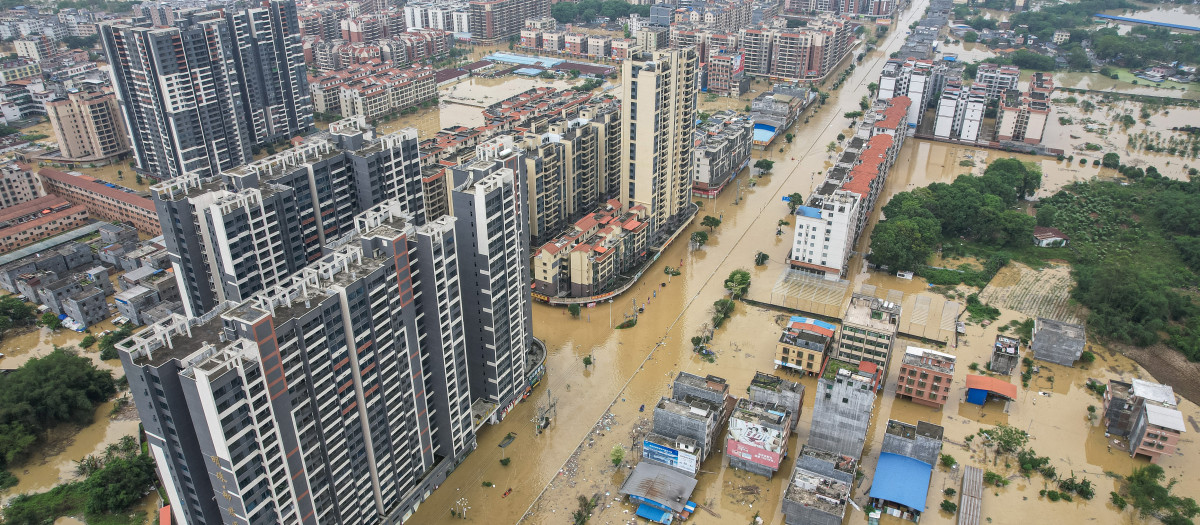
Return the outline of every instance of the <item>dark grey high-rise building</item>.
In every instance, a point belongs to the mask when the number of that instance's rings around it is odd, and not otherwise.
[[[465,233],[458,236],[458,252],[464,289],[468,358],[473,402],[495,407],[491,421],[502,420],[510,408],[523,397],[526,386],[525,357],[532,341],[529,250],[528,200],[521,153],[513,147],[512,137],[504,136],[479,145],[473,162],[452,168],[451,202],[458,229]]]
[[[181,176],[151,187],[187,314],[196,317],[225,301],[240,301],[283,280],[316,259],[355,230],[355,216],[385,200],[398,198],[404,210],[425,223],[416,131],[403,130],[376,138],[360,117],[332,123],[327,137],[314,138],[291,150],[222,172],[218,177]]]
[[[112,71],[116,91],[131,135],[138,171],[154,178],[167,179],[191,173],[206,177],[250,161],[253,148],[308,132],[312,124],[312,110],[294,1],[268,0],[259,6],[240,10],[215,11],[187,10],[174,12],[170,25],[156,25],[143,17],[100,26],[101,39]]]
[[[447,216],[418,227],[395,199],[359,215],[352,238],[291,277],[239,304],[222,306],[200,318],[173,317],[156,324],[122,344],[121,358],[177,523],[276,524],[355,524],[403,521],[476,445],[471,413],[454,221]]]

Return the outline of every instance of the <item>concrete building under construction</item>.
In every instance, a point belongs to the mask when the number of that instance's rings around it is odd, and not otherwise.
[[[827,367],[825,374],[819,379],[814,404],[813,416],[808,446],[858,459],[862,453],[875,399],[875,391],[872,386],[873,377],[841,367]]]

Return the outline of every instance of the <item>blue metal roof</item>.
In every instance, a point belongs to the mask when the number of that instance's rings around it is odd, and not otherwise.
[[[925,504],[931,478],[932,466],[919,460],[892,453],[881,453],[870,492],[870,497],[894,502],[922,512],[927,508]]]
[[[821,219],[821,214],[820,210],[815,208],[804,206],[797,206],[795,215],[800,215],[805,217]]]
[[[670,514],[664,510],[645,504],[641,504],[636,512],[636,515],[650,520],[654,522],[663,523],[670,523],[671,519]]]
[[[1182,25],[1163,22],[1112,15],[1096,14],[1092,16],[1099,18],[1134,23],[1184,30],[1200,32],[1200,27]]]
[[[792,316],[789,321],[796,324],[796,322],[803,323],[810,323],[820,327],[832,330],[836,330],[836,326],[830,323],[816,319],[800,316]]]

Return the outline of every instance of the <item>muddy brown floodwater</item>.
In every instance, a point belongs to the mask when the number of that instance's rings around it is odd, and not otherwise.
[[[19,480],[17,485],[0,493],[0,507],[19,494],[43,492],[61,483],[79,480],[75,473],[75,462],[88,455],[101,454],[111,444],[116,444],[123,436],[137,436],[139,427],[136,412],[123,411],[117,417],[112,416],[114,400],[97,406],[91,424],[83,426],[63,425],[50,430],[46,440],[40,443],[25,463],[10,470]],[[57,346],[72,349],[89,358],[101,368],[112,371],[115,377],[123,376],[123,371],[118,360],[101,361],[96,345],[87,350],[81,350],[76,346],[86,334],[65,330],[52,331],[43,327],[20,334],[5,337],[0,348],[6,356],[0,359],[0,368],[17,368],[30,359],[47,355]],[[149,515],[158,508],[158,495],[151,492],[138,507]],[[92,327],[94,333],[115,328],[108,320]],[[55,524],[74,524],[82,522],[73,518],[62,518]]]
[[[713,301],[726,296],[721,283],[731,269],[750,269],[755,289],[770,288],[785,265],[788,238],[774,236],[777,221],[788,217],[780,197],[793,192],[810,193],[830,159],[824,146],[847,127],[842,113],[854,110],[884,60],[902,43],[896,30],[852,74],[806,124],[795,128],[796,140],[753,155],[777,161],[772,175],[760,177],[756,187],[743,186],[739,203],[734,185],[714,200],[705,200],[700,213],[724,219],[703,249],[691,251],[681,242],[670,246],[637,287],[611,303],[588,309],[575,321],[561,309],[534,305],[534,330],[549,348],[547,379],[502,424],[481,428],[477,448],[411,519],[415,523],[451,523],[450,508],[461,497],[472,507],[465,521],[480,523],[566,523],[579,495],[599,495],[600,503],[589,523],[629,523],[635,508],[619,501],[617,490],[636,458],[631,452],[622,468],[615,470],[607,456],[615,443],[631,449],[638,431],[647,429],[653,410],[639,411],[640,406],[653,407],[678,371],[724,376],[738,395],[757,370],[771,370],[778,327],[775,311],[739,303],[731,319],[715,333],[716,363],[701,361],[690,350],[689,339],[710,321]],[[854,500],[864,504],[886,419],[925,420],[946,426],[949,441],[960,443],[983,426],[1006,421],[1032,432],[1034,449],[1053,460],[1060,473],[1072,470],[1098,483],[1098,499],[1088,503],[1051,503],[1037,496],[1043,480],[1018,481],[985,497],[983,513],[998,523],[1043,522],[1042,516],[1066,513],[1101,522],[1137,522],[1128,512],[1118,518],[1103,496],[1115,483],[1103,475],[1104,470],[1125,473],[1140,463],[1107,448],[1102,429],[1086,421],[1086,407],[1101,401],[1080,386],[1087,377],[1149,377],[1128,359],[1103,351],[1091,370],[1052,370],[1041,374],[1030,388],[1052,392],[1050,398],[1026,391],[1008,414],[999,406],[959,406],[958,396],[942,412],[893,398],[894,389],[883,392],[869,437],[864,481],[855,487]],[[757,514],[770,524],[783,523],[779,499],[788,473],[769,479],[726,468],[719,450],[703,463],[693,499],[714,512],[697,512],[689,521],[700,523],[747,523]],[[887,183],[886,195],[967,173],[981,173],[989,159],[1002,158],[998,152],[909,139]],[[982,361],[999,323],[987,328],[972,326],[957,349],[964,376],[969,363]],[[865,270],[855,261],[851,274],[855,281],[917,294],[928,286],[919,279],[907,281]],[[1098,173],[1069,170],[1050,158],[1020,157],[1040,164],[1050,187],[1088,178]],[[949,473],[939,469],[934,476],[923,522],[952,523],[954,517],[937,512],[940,491],[951,482]],[[550,394],[557,399],[557,418],[545,433],[535,436],[531,419]],[[811,399],[805,399],[806,410],[789,449],[795,451],[806,441],[811,423]],[[635,328],[617,331],[609,328],[625,319],[633,304],[649,301]],[[1187,456],[1177,456],[1164,461],[1168,474],[1182,479]],[[964,463],[983,463],[962,447],[948,442],[945,449]],[[700,103],[705,111],[737,107],[745,102],[723,99]],[[925,2],[917,2],[895,26],[905,27],[924,11]],[[765,266],[753,267],[752,258],[760,250],[773,257]],[[518,434],[515,442],[504,450],[496,447],[509,431]],[[1197,480],[1185,480],[1178,486],[1181,493],[1197,492]],[[681,266],[682,275],[669,278],[661,272],[664,265]],[[1197,406],[1186,402],[1180,407],[1189,417],[1197,415]],[[863,515],[852,510],[848,523],[862,523]],[[1005,309],[1003,321],[1026,316]],[[581,358],[591,355],[596,363],[585,370]],[[1050,372],[1056,377],[1053,386],[1041,383]],[[987,468],[1009,474],[1003,464]],[[498,463],[501,457],[512,458],[508,467]],[[816,382],[800,379],[812,392]],[[975,167],[959,165],[969,158]]]

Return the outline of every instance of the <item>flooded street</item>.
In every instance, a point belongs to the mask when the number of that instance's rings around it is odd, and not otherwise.
[[[478,447],[411,519],[416,523],[450,523],[450,505],[465,497],[475,513],[467,521],[514,523],[532,506],[528,523],[561,523],[568,520],[578,495],[600,493],[601,505],[591,523],[628,522],[627,507],[612,500],[626,472],[614,472],[607,453],[616,442],[630,448],[630,432],[642,417],[648,422],[652,412],[639,412],[642,403],[651,408],[668,390],[668,384],[680,370],[701,375],[712,374],[726,378],[735,394],[743,391],[756,370],[770,370],[779,329],[776,312],[739,303],[731,319],[715,333],[716,363],[708,363],[693,355],[689,339],[711,320],[712,303],[726,295],[721,283],[732,269],[750,268],[756,287],[770,287],[785,264],[791,237],[774,235],[778,220],[789,217],[781,196],[797,191],[807,194],[816,183],[817,168],[830,159],[824,147],[848,127],[843,112],[854,111],[887,56],[903,42],[896,31],[858,66],[839,91],[833,92],[824,107],[810,109],[811,124],[796,126],[793,144],[776,143],[769,152],[754,152],[753,157],[776,160],[773,174],[759,178],[756,187],[743,186],[741,203],[735,205],[736,187],[732,186],[715,199],[705,201],[700,213],[724,219],[703,248],[692,252],[685,243],[672,243],[638,286],[612,303],[585,310],[578,321],[566,317],[565,310],[534,305],[535,334],[549,347],[547,380],[500,425],[480,429]],[[701,467],[700,483],[693,498],[722,516],[720,522],[746,522],[759,510],[768,523],[781,523],[780,494],[787,475],[780,474],[769,480],[722,468],[723,456],[715,452]],[[557,398],[558,417],[545,433],[534,436],[532,422],[537,404],[545,402],[547,390]],[[634,328],[618,331],[609,330],[610,307],[613,325],[623,320],[633,301],[649,299],[651,303]],[[749,484],[760,485],[759,495],[751,498],[726,488]],[[916,19],[925,8],[921,2],[904,15],[903,26]],[[760,250],[772,256],[765,266],[753,267],[753,255]],[[663,265],[677,266],[682,261],[682,275],[667,280]],[[503,450],[496,446],[509,431],[519,434],[515,442]],[[797,435],[806,440],[809,418],[803,419]],[[592,354],[596,364],[584,371],[582,357]],[[923,184],[923,175],[913,174],[904,184]],[[712,523],[710,515],[701,511],[693,520]],[[502,453],[512,459],[508,467],[499,464]],[[509,486],[515,490],[506,498],[500,497]],[[754,83],[752,88],[761,92],[766,84]],[[709,102],[703,108],[720,109],[719,105]],[[610,413],[603,426],[596,423]]]
[[[795,127],[796,140],[752,155],[777,161],[772,174],[759,178],[756,188],[744,183],[738,205],[735,185],[704,205],[700,213],[724,219],[703,248],[691,252],[684,243],[674,243],[649,270],[640,285],[613,302],[586,309],[577,321],[560,309],[538,304],[534,307],[535,333],[549,348],[547,379],[501,424],[480,429],[477,448],[412,518],[413,523],[451,523],[450,507],[462,497],[471,508],[466,522],[564,524],[578,505],[578,495],[600,497],[590,523],[630,523],[634,507],[619,501],[617,490],[637,458],[630,452],[620,470],[612,467],[608,452],[617,443],[630,450],[640,432],[648,430],[654,404],[669,393],[668,385],[679,371],[725,377],[734,395],[742,394],[756,370],[770,371],[779,327],[776,312],[739,302],[731,319],[715,333],[716,362],[709,363],[693,355],[689,339],[710,322],[713,301],[725,297],[722,281],[732,269],[748,268],[752,275],[751,295],[770,289],[785,266],[790,237],[773,235],[778,220],[789,218],[781,197],[793,192],[810,193],[830,160],[824,146],[848,127],[843,112],[856,110],[868,83],[875,81],[883,61],[901,44],[896,31],[862,63],[822,108],[814,108],[810,124]],[[1019,481],[984,498],[984,516],[1003,522],[1039,522],[1038,517],[1073,506],[1085,520],[1117,521],[1105,501],[1115,482],[1104,477],[1104,470],[1125,474],[1138,463],[1106,447],[1102,429],[1087,422],[1085,406],[1101,402],[1081,386],[1088,376],[1129,378],[1137,368],[1130,360],[1104,352],[1091,371],[1047,367],[1030,387],[1051,392],[1051,398],[1027,392],[1008,414],[999,406],[959,405],[959,393],[943,411],[893,399],[894,386],[883,392],[869,438],[863,479],[853,494],[859,504],[864,503],[888,417],[914,423],[919,419],[945,425],[948,440],[959,444],[986,424],[1010,423],[1034,433],[1033,448],[1053,459],[1061,473],[1073,469],[1099,485],[1095,502],[1051,503],[1037,496],[1043,480]],[[757,514],[770,524],[783,523],[780,503],[787,472],[768,479],[727,468],[719,450],[702,463],[693,500],[705,506],[689,520],[699,523],[746,523]],[[1008,156],[995,151],[909,139],[888,180],[881,203],[894,193],[968,173],[981,173],[988,161]],[[1100,168],[1068,166],[1052,158],[1024,156],[1042,166],[1047,190],[1100,175]],[[864,283],[915,294],[928,288],[920,279],[908,281],[862,269],[860,257],[852,264],[853,288]],[[960,367],[983,361],[997,330],[971,326],[958,349]],[[943,486],[957,485],[948,471],[936,469],[924,521],[952,524],[954,517],[936,511]],[[557,416],[546,432],[536,436],[531,419],[550,394],[557,400]],[[618,331],[609,328],[625,319],[633,301],[651,303],[634,328]],[[811,421],[811,394],[790,448],[793,452],[806,441]],[[702,111],[739,108],[745,101],[701,98]],[[983,460],[982,456],[948,442],[945,450],[964,463]],[[1168,476],[1182,477],[1184,455],[1165,461]],[[925,9],[918,2],[896,26],[904,27]],[[765,266],[753,267],[753,254],[761,250],[772,257]],[[518,434],[515,442],[503,450],[496,446],[509,431]],[[661,272],[664,265],[681,266],[682,275],[669,278]],[[1197,481],[1181,481],[1181,493],[1198,490]],[[1195,417],[1197,406],[1185,402],[1180,409]],[[854,511],[849,523],[861,523],[864,515]],[[584,369],[583,356],[592,356],[596,364]],[[1005,310],[1004,322],[1022,315]],[[812,392],[814,379],[799,380]],[[761,93],[766,84],[754,83],[751,88]],[[507,467],[498,463],[502,457],[512,458]],[[988,468],[1009,473],[1002,464]],[[1126,512],[1121,521],[1137,521]],[[1055,374],[1053,386],[1044,377]]]

